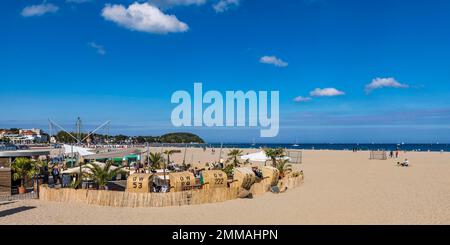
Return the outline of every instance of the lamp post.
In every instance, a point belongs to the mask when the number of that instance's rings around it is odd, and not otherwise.
[[[80,163],[78,159],[78,155],[77,153],[76,161],[79,165],[79,188],[82,189],[83,187],[83,178],[82,165],[81,161]],[[73,158],[72,159],[73,161]]]
[[[219,163],[221,163],[222,157],[221,159],[222,153],[223,142],[221,142],[219,156]]]
[[[147,162],[146,167],[149,167],[150,165],[150,156],[149,155],[150,151],[149,142],[146,142],[147,152]]]
[[[182,161],[183,166],[185,166],[186,153],[187,149],[187,144],[186,142],[184,149],[183,163]]]

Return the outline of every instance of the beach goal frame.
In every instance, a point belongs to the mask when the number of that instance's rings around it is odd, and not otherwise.
[[[302,162],[302,151],[298,150],[286,150],[286,154],[288,158],[289,156],[289,163],[292,164],[301,164]]]
[[[384,150],[371,150],[370,153],[369,159],[372,160],[387,160],[387,152]]]

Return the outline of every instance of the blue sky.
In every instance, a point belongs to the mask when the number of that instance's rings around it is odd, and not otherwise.
[[[86,130],[92,129],[103,121],[112,120],[111,132],[133,135],[154,135],[176,131],[194,132],[211,142],[293,142],[413,142],[450,142],[450,0],[423,1],[389,0],[281,0],[178,0],[160,1],[18,0],[0,2],[0,26],[2,33],[0,40],[0,127],[40,127],[47,129],[47,118],[52,119],[71,130],[77,116],[82,117]],[[193,91],[193,82],[202,82],[205,90],[276,90],[280,91],[280,132],[277,138],[259,139],[259,128],[174,128],[170,121],[170,114],[175,105],[170,103],[171,94],[177,90]]]

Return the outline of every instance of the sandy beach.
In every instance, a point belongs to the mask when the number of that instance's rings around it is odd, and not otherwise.
[[[303,163],[294,167],[305,171],[305,180],[304,185],[281,194],[268,193],[249,199],[240,199],[220,203],[175,207],[153,208],[117,208],[70,203],[47,202],[36,200],[29,200],[0,203],[0,224],[450,224],[450,153],[430,152],[401,152],[399,159],[377,160],[369,160],[369,152],[329,151],[319,151],[305,150],[303,154]],[[186,155],[187,162],[217,161],[220,154],[216,151],[213,155],[210,149],[204,152],[200,149],[191,150]],[[397,167],[396,162],[408,157],[411,166],[407,168]],[[172,157],[177,163],[183,159],[183,152]],[[258,151],[245,149],[245,153]]]

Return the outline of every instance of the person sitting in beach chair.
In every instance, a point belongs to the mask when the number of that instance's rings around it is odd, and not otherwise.
[[[409,163],[408,159],[405,159],[404,163],[403,161],[403,166],[408,167],[409,165]]]
[[[263,176],[261,171],[256,167],[252,167],[252,171],[254,172],[256,177],[259,179],[263,179]]]
[[[406,160],[402,162],[397,162],[397,165],[404,167],[408,167],[409,166],[409,162],[408,159],[404,159]]]

